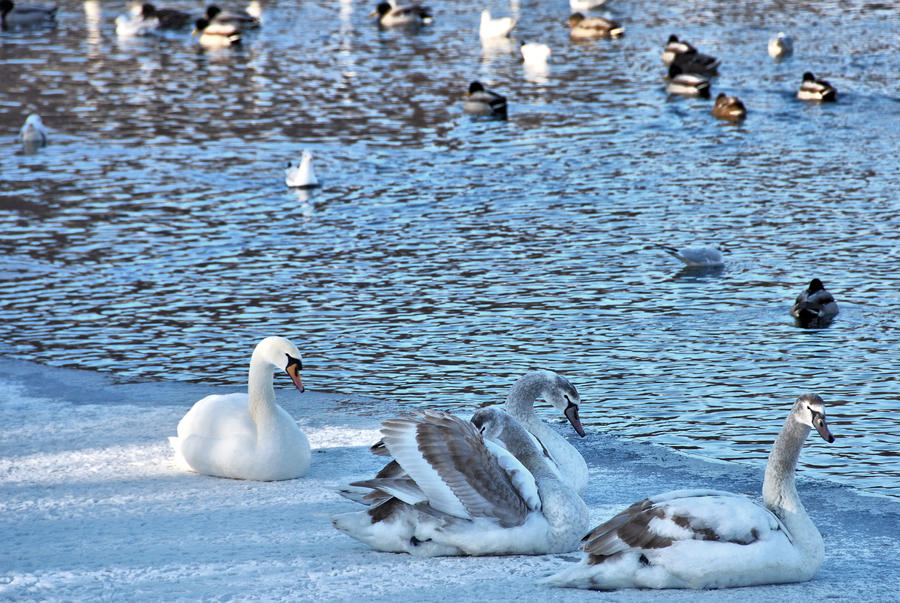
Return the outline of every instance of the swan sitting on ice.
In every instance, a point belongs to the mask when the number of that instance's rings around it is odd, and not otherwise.
[[[830,444],[834,439],[827,426],[823,399],[815,394],[804,394],[798,398],[773,446],[766,468],[763,486],[763,506],[743,496],[717,490],[680,490],[654,496],[636,503],[584,536],[582,548],[587,554],[580,562],[546,579],[545,583],[560,586],[604,590],[627,588],[719,588],[806,581],[815,575],[824,560],[824,541],[803,507],[795,485],[795,468],[804,442],[813,427]]]
[[[587,509],[580,497],[557,478],[527,431],[511,415],[496,407],[478,410],[469,422],[440,411],[424,411],[382,423],[383,444],[396,460],[374,478],[350,485],[369,492],[356,500],[370,504],[367,510],[341,514],[332,518],[336,528],[377,550],[427,556],[466,555],[541,554],[574,551],[589,521]]]
[[[537,370],[527,373],[514,383],[508,395],[505,405],[506,411],[520,423],[531,435],[535,437],[562,481],[579,493],[585,489],[588,481],[588,467],[583,457],[569,442],[535,414],[534,407],[535,400],[542,399],[563,413],[577,433],[584,438],[585,432],[579,417],[580,397],[574,386],[562,376],[554,372],[546,370]]]
[[[247,480],[266,481],[293,479],[303,476],[309,468],[311,454],[308,440],[292,417],[276,403],[273,383],[274,369],[285,370],[298,390],[304,391],[300,372],[302,368],[301,356],[295,345],[283,337],[267,337],[256,346],[251,357],[247,393],[208,396],[198,401],[179,422],[176,437],[168,438],[176,454],[176,462],[181,466],[206,475]]]

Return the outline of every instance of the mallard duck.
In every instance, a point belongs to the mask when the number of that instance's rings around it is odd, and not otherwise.
[[[241,44],[241,36],[240,31],[236,26],[225,23],[219,23],[211,22],[205,18],[196,19],[193,35],[197,36],[200,45],[209,48],[223,48]]]
[[[797,325],[806,328],[819,328],[828,326],[839,312],[838,306],[832,294],[827,291],[819,278],[813,278],[806,290],[800,293],[796,299],[790,311],[790,315],[795,318]]]
[[[301,154],[301,160],[297,166],[293,166],[289,163],[285,171],[285,182],[288,187],[299,188],[310,188],[318,186],[318,180],[315,174],[312,163],[312,154],[308,151],[304,150]]]
[[[712,110],[712,114],[719,119],[732,120],[736,120],[743,119],[746,115],[747,111],[741,100],[733,96],[728,96],[723,93],[719,93],[715,99],[715,103]]]
[[[247,29],[258,28],[260,25],[260,20],[246,11],[223,11],[216,5],[209,5],[206,10],[206,18],[212,23],[231,25],[241,29]]]
[[[669,37],[661,57],[662,61],[666,66],[670,65],[678,54],[682,54],[690,52],[696,52],[696,50],[689,42],[680,40],[676,35],[672,34]]]
[[[687,41],[681,40],[673,33],[669,38],[661,56],[662,62],[668,66],[677,62],[685,73],[694,73],[704,75],[716,75],[720,61],[715,57],[701,53]]]
[[[604,590],[627,588],[681,588],[708,589],[807,581],[815,575],[824,560],[824,541],[801,502],[795,484],[795,470],[802,446],[813,428],[828,443],[835,441],[825,420],[824,402],[818,394],[804,394],[797,399],[773,446],[766,467],[762,490],[763,505],[741,495],[715,490],[679,490],[653,496],[633,504],[619,514],[595,528],[583,538],[582,548],[587,554],[581,561],[546,579],[545,583],[560,586]]]
[[[768,54],[773,58],[783,58],[789,56],[793,53],[793,42],[792,37],[782,32],[778,32],[775,36],[770,39],[767,46]]]
[[[333,516],[334,527],[377,550],[426,556],[469,555],[540,554],[569,552],[577,547],[579,537],[588,526],[588,510],[577,493],[560,480],[533,439],[520,423],[497,407],[478,410],[469,422],[440,411],[417,412],[382,423],[383,445],[395,460],[374,478],[350,485],[368,491],[361,495],[344,494],[369,506],[366,510]]]
[[[473,81],[470,85],[467,92],[463,107],[466,112],[473,115],[493,117],[503,119],[507,119],[507,98],[495,92],[485,89],[483,85],[477,81]]]
[[[47,7],[49,6],[16,4],[11,0],[0,0],[0,28],[4,30],[36,27],[44,25],[51,25],[55,24],[55,14],[58,8],[57,6]]]
[[[370,16],[377,16],[378,24],[384,27],[398,27],[424,25],[432,22],[432,17],[430,13],[430,9],[418,4],[403,6],[394,6],[388,2],[384,1],[378,4]]]
[[[494,38],[507,37],[516,24],[516,20],[511,17],[506,17],[492,18],[489,10],[484,9],[481,14],[479,30],[479,35],[482,40]]]
[[[569,17],[567,24],[570,29],[570,36],[574,38],[594,38],[601,37],[616,38],[624,34],[624,27],[617,22],[600,17],[585,17],[581,12],[576,12]]]
[[[716,75],[720,61],[715,57],[695,51],[684,53],[676,54],[673,61],[670,65],[678,65],[684,73],[691,73],[710,76]]]
[[[810,72],[804,72],[801,86],[797,93],[797,98],[801,100],[824,101],[836,101],[836,90],[827,80],[818,79]]]
[[[708,99],[710,95],[709,82],[697,75],[684,73],[681,68],[677,63],[673,63],[669,68],[668,76],[670,79],[666,86],[666,94],[673,95],[698,96]]]
[[[145,20],[151,20],[155,18],[158,22],[157,28],[163,30],[168,30],[185,29],[191,25],[192,19],[191,14],[176,9],[164,8],[156,8],[152,3],[144,3],[141,7],[141,17]]]
[[[31,114],[26,119],[20,130],[20,140],[25,144],[29,146],[36,147],[45,146],[48,141],[48,133],[38,114]]]
[[[273,385],[274,370],[285,371],[299,392],[305,391],[301,380],[302,358],[295,345],[283,337],[267,337],[257,344],[251,355],[247,393],[220,394],[210,395],[196,402],[178,424],[176,437],[169,438],[179,466],[207,475],[229,478],[262,481],[286,480],[304,476],[310,464],[311,453],[308,441],[292,416],[276,403]]]

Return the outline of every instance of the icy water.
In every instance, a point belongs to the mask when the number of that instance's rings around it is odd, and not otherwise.
[[[804,473],[900,498],[898,271],[900,264],[900,107],[896,86],[900,9],[888,2],[661,2],[613,0],[603,14],[626,25],[624,39],[574,43],[562,24],[570,11],[565,1],[486,4],[495,15],[517,14],[515,40],[483,49],[476,34],[481,6],[457,1],[434,3],[435,23],[421,31],[380,31],[367,16],[375,2],[266,2],[262,29],[246,35],[244,47],[216,52],[198,50],[187,31],[160,38],[118,39],[113,22],[124,2],[61,2],[57,29],[0,34],[0,174],[0,338],[7,354],[47,364],[116,372],[121,377],[241,385],[252,346],[266,334],[292,337],[304,353],[304,380],[311,389],[370,395],[399,405],[438,405],[462,410],[502,400],[513,380],[532,367],[553,368],[571,379],[583,396],[583,419],[590,429],[653,442],[701,456],[761,465],[796,395],[815,390],[826,400],[835,444],[811,439],[802,459]],[[740,95],[750,113],[741,124],[722,123],[711,116],[711,101],[666,99],[659,53],[672,32],[723,60],[712,91]],[[822,278],[842,310],[828,330],[799,330],[788,316],[789,305],[812,277]],[[461,109],[462,93],[474,78],[510,97],[508,122],[471,119]],[[657,246],[722,244],[728,262],[722,271],[690,273]],[[282,168],[311,148],[323,187],[308,193],[286,188]],[[834,83],[839,102],[825,105],[801,103],[793,95],[807,69]],[[38,112],[52,133],[49,146],[29,155],[15,138],[29,112]],[[517,48],[524,40],[546,42],[553,50],[547,74],[524,71]],[[767,38],[782,28],[795,36],[795,56],[777,63],[766,55]],[[199,12],[201,4],[176,5]]]

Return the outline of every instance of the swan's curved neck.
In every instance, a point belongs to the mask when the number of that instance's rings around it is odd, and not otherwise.
[[[804,443],[810,431],[809,427],[796,420],[791,413],[786,421],[774,444],[768,459],[763,486],[763,497],[766,505],[781,516],[777,510],[782,509],[788,512],[803,508],[798,496],[795,483],[795,472],[800,453]]]
[[[275,404],[275,396],[273,384],[274,368],[272,364],[255,355],[251,359],[248,381],[249,409],[250,414],[256,424],[272,414]]]
[[[528,375],[515,382],[507,396],[506,405],[507,412],[518,419],[521,423],[526,423],[536,418],[534,407],[534,402],[541,394],[541,384],[538,378]]]
[[[810,559],[820,559],[824,554],[824,544],[820,534],[807,513],[799,497],[795,482],[795,471],[802,447],[811,429],[798,421],[790,414],[778,437],[769,456],[763,486],[763,497],[765,505],[782,521],[792,541]]]

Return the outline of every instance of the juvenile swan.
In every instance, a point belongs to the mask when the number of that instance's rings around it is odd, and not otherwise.
[[[834,439],[827,426],[822,398],[815,394],[804,394],[798,398],[773,446],[766,469],[763,487],[763,506],[743,496],[716,490],[680,490],[657,495],[636,503],[584,536],[582,548],[587,554],[580,562],[546,579],[546,583],[559,586],[606,590],[625,588],[719,588],[806,581],[814,576],[824,560],[824,541],[803,507],[795,486],[795,469],[802,446],[812,427],[830,444]]]
[[[406,417],[384,421],[382,430],[384,445],[397,462],[398,468],[392,472],[390,464],[375,478],[350,485],[371,490],[359,501],[370,504],[367,510],[337,515],[332,519],[336,528],[377,550],[427,556],[459,555],[544,554],[570,551],[577,548],[579,538],[588,525],[587,507],[576,493],[560,481],[526,431],[514,418],[498,407],[478,410],[469,422],[440,411],[417,412]]]
[[[569,442],[535,414],[534,405],[536,400],[543,400],[564,414],[575,430],[580,436],[585,437],[585,432],[579,417],[580,395],[569,381],[557,373],[546,370],[536,370],[526,374],[514,383],[507,397],[505,408],[528,432],[536,438],[551,463],[557,470],[562,481],[579,493],[585,489],[588,481],[588,467],[583,457]]]
[[[208,396],[198,401],[179,422],[176,437],[169,438],[179,464],[202,474],[230,478],[262,481],[285,480],[303,476],[309,468],[311,454],[308,441],[291,416],[276,403],[273,383],[274,369],[285,370],[298,390],[304,391],[301,379],[301,355],[293,343],[282,337],[267,337],[256,346],[251,357],[247,393]]]

